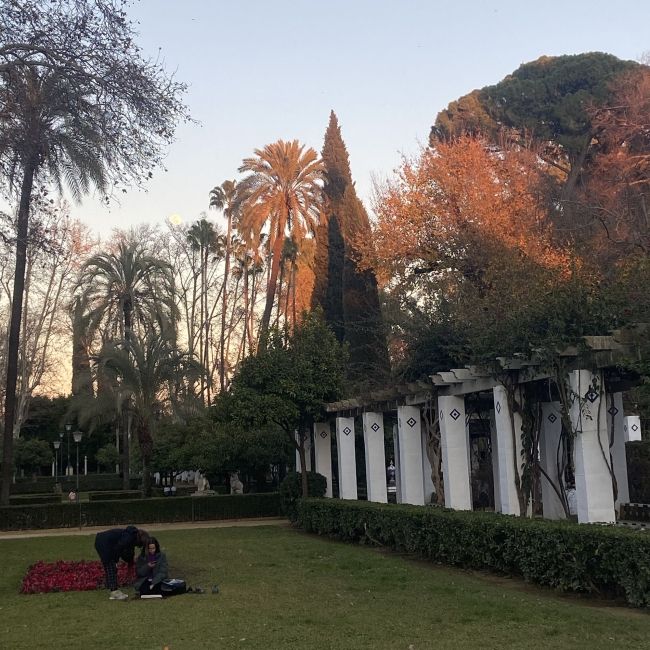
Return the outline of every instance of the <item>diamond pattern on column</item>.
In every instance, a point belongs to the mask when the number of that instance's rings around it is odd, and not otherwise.
[[[371,427],[372,431],[377,432],[380,428],[380,427],[376,422],[371,425]]]
[[[327,432],[323,430],[323,431],[320,432],[320,437],[322,438],[326,438],[328,434],[327,433]]]
[[[585,395],[585,398],[592,403],[594,403],[598,398],[598,394],[594,389],[593,387],[590,387],[588,391]]]
[[[416,423],[416,420],[412,417],[405,422],[409,425],[408,426],[412,428]]]
[[[638,429],[639,428],[637,424],[633,424],[631,427],[632,431],[635,431],[635,433]]]
[[[553,413],[550,413],[547,418],[549,422],[553,423],[557,420],[557,416]]]
[[[495,408],[498,414],[500,414],[501,408],[500,402],[497,401]]]
[[[455,422],[461,415],[461,414],[455,407],[449,414]]]
[[[350,434],[351,432],[351,428],[347,426],[343,429],[343,432],[346,436]]]
[[[608,413],[613,416],[615,416],[619,411],[617,407],[613,405],[608,409]]]

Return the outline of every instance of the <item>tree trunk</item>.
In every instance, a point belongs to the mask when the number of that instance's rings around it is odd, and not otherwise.
[[[124,425],[122,428],[123,439],[122,444],[122,463],[123,485],[123,489],[128,490],[130,489],[130,435],[132,420],[131,414],[128,413],[123,416],[125,420]]]
[[[283,243],[284,221],[281,228],[279,223],[272,253],[271,268],[267,287],[265,308],[263,314],[260,326],[259,344],[261,349],[265,348],[268,341],[269,327],[276,291],[279,272],[282,253]]]
[[[224,272],[222,304],[220,348],[220,390],[222,394],[225,392],[225,335],[226,317],[228,293],[228,284],[230,265],[231,234],[232,226],[232,219],[231,210],[227,209],[227,228]]]
[[[308,498],[308,483],[306,467],[306,460],[305,439],[304,435],[300,432],[299,439],[299,448],[298,446],[300,460],[301,464],[301,474],[302,494],[303,498]]]
[[[16,402],[16,393],[20,331],[23,303],[30,204],[36,166],[35,162],[30,160],[24,171],[22,184],[17,226],[16,256],[9,336],[7,351],[7,367],[5,401],[3,448],[2,479],[0,489],[0,505],[8,505],[12,477],[14,425]]]

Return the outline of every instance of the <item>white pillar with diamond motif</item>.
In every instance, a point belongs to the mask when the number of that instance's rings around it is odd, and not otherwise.
[[[310,435],[307,434],[304,441],[305,452],[305,456],[306,468],[308,472],[311,471],[311,440]],[[296,465],[295,463],[296,472],[302,472],[299,450],[297,448],[295,451]],[[299,434],[296,430],[295,435],[296,442],[299,444]]]
[[[615,522],[615,513],[612,482],[610,471],[609,441],[607,427],[605,403],[601,403],[603,381],[602,372],[594,373],[588,370],[576,370],[569,373],[569,382],[573,397],[570,413],[575,433],[575,474],[578,523]]]
[[[615,507],[617,511],[621,503],[629,503],[629,492],[624,427],[624,416],[622,395],[621,391],[607,395],[607,418],[613,471],[616,479],[617,493],[615,501]]]
[[[438,400],[443,474],[445,502],[446,507],[458,510],[472,510],[472,501],[470,479],[469,456],[468,452],[469,444],[464,400],[464,396],[440,396]]]
[[[336,417],[336,432],[338,467],[338,475],[339,497],[343,499],[357,500],[357,494],[356,458],[355,451],[355,439],[354,418]]]
[[[642,440],[640,418],[640,416],[636,415],[625,416],[624,420],[625,424],[624,423],[625,442],[638,441]]]
[[[401,464],[399,444],[399,440],[398,427],[397,423],[393,423],[393,441],[394,453],[395,475],[396,503],[402,503],[402,479]]]
[[[424,493],[421,430],[421,416],[419,407],[409,406],[398,406],[398,435],[399,439],[401,490],[402,503],[417,505],[424,505]]]
[[[515,474],[521,475],[521,452],[522,448],[521,439],[522,422],[520,412],[514,412],[511,417],[506,388],[502,384],[493,388],[494,413],[498,442],[499,491],[501,506],[501,513],[522,516],[517,492]]]
[[[331,431],[329,422],[319,422],[314,424],[314,443],[315,465],[315,471],[326,477],[327,483],[325,497],[331,498],[333,496],[332,485]]]
[[[559,491],[562,478],[558,476],[558,466],[557,459],[562,429],[561,410],[561,402],[542,402],[540,439],[539,444],[540,464]],[[540,478],[542,491],[543,516],[547,519],[562,519],[566,518],[564,509],[556,491],[543,474]]]
[[[490,416],[490,438],[491,454],[492,468],[493,486],[494,508],[494,512],[501,512],[500,488],[499,481],[499,467],[498,444],[498,440],[494,410],[492,410]]]
[[[365,458],[367,493],[368,501],[387,503],[386,465],[384,441],[384,432],[383,413],[377,412],[365,412],[362,416],[365,451]]]

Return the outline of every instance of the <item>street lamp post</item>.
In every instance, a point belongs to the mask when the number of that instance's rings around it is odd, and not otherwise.
[[[58,483],[59,473],[59,450],[61,445],[61,441],[54,441],[53,444],[55,451],[55,483]]]
[[[68,476],[70,472],[71,467],[70,466],[70,435],[72,428],[72,424],[66,424],[65,427],[67,435],[67,457],[66,472],[66,476]]]
[[[77,500],[79,497],[79,444],[81,440],[83,435],[81,431],[77,430],[73,434],[74,441],[76,445],[76,484]]]

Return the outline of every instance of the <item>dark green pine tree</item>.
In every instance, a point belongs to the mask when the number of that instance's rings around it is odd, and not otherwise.
[[[315,279],[312,306],[322,308],[327,322],[334,331],[339,341],[349,343],[348,380],[359,389],[386,384],[389,377],[390,368],[385,334],[376,279],[372,270],[360,270],[356,262],[358,258],[355,243],[359,238],[371,236],[368,216],[356,193],[350,170],[348,153],[342,138],[336,114],[332,111],[325,135],[322,155],[325,167],[324,184],[326,217],[316,234]]]

